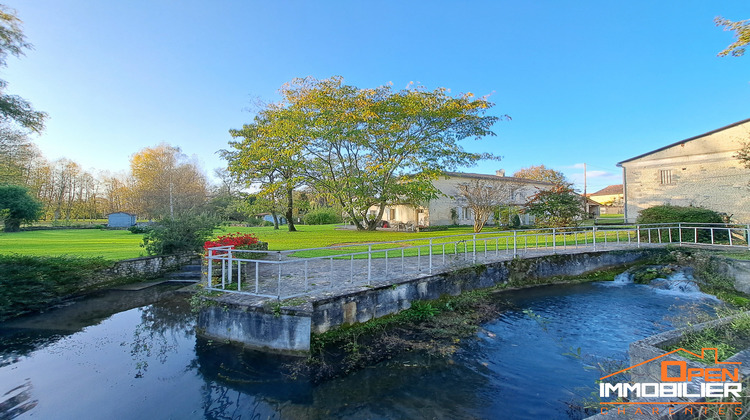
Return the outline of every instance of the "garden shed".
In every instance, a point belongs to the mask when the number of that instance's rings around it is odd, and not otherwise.
[[[131,213],[123,212],[116,212],[107,214],[108,220],[108,227],[113,228],[125,228],[133,226],[136,224],[136,215]]]

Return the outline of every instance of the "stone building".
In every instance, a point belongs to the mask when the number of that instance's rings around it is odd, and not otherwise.
[[[624,213],[627,221],[634,222],[641,210],[663,204],[704,207],[731,216],[731,221],[739,223],[750,223],[750,171],[736,157],[737,152],[746,142],[750,141],[750,118],[697,136],[686,139],[618,163],[623,169],[623,176],[625,207]]]
[[[443,176],[433,181],[433,185],[443,194],[439,197],[422,206],[404,205],[386,206],[382,219],[390,226],[396,227],[400,224],[407,224],[411,226],[429,226],[458,224],[463,225],[471,225],[474,221],[473,212],[459,195],[458,188],[459,184],[475,180],[512,184],[514,190],[508,200],[507,205],[518,208],[524,205],[528,199],[540,190],[552,188],[553,184],[545,182],[513,177],[506,177],[503,170],[498,170],[495,175],[457,172],[445,172]],[[528,225],[533,223],[533,216],[525,214],[519,214],[522,224]],[[377,212],[377,208],[373,207],[369,211],[373,214]],[[491,217],[488,224],[493,224]]]

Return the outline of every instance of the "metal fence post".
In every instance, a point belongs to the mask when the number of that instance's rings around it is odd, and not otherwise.
[[[596,230],[597,230],[596,226],[593,226],[592,228],[593,246],[593,250],[595,251],[597,250],[596,235]]]
[[[278,272],[277,291],[277,298],[281,300],[281,295],[280,291],[282,272],[281,274],[282,269],[280,261],[281,261],[281,255],[279,252]]]
[[[553,253],[557,252],[556,251],[556,228],[552,228],[553,238]]]
[[[728,228],[727,231],[728,231],[729,245],[732,246],[733,246],[732,235],[731,228]]]
[[[513,233],[513,253],[514,259],[517,255],[517,231],[514,230]]]
[[[230,284],[231,285],[233,277],[233,260],[232,251],[230,248],[228,251],[228,284]]]
[[[678,223],[678,229],[679,243],[682,244],[682,232],[681,223]]]
[[[208,275],[207,281],[207,285],[208,287],[212,287],[212,275],[213,277],[212,268],[212,263],[213,249],[208,248],[208,261],[207,263],[208,267],[208,271],[207,275]]]
[[[369,285],[371,280],[372,254],[372,245],[368,245],[368,285]]]
[[[432,274],[432,269],[433,265],[432,258],[432,253],[433,255],[432,249],[433,243],[431,238],[429,241],[429,274]]]
[[[745,236],[747,245],[749,250],[750,250],[750,224],[747,224],[746,227],[746,234]]]
[[[636,226],[637,244],[637,248],[640,248],[640,226],[638,225]]]

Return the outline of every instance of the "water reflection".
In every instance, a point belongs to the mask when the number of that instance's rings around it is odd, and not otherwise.
[[[681,313],[673,305],[692,300],[680,296],[664,295],[640,284],[611,287],[590,284],[531,289],[502,295],[516,306],[488,324],[475,337],[461,340],[458,352],[448,358],[434,358],[408,353],[341,378],[314,385],[305,380],[293,380],[283,374],[290,359],[194,337],[195,319],[185,298],[168,290],[103,294],[51,312],[0,325],[0,356],[5,362],[0,367],[0,418],[91,418],[96,418],[265,419],[427,418],[444,419],[493,418],[566,418],[578,415],[569,404],[593,388],[600,373],[585,369],[607,359],[625,359],[628,343],[667,328],[664,315]],[[118,308],[133,308],[116,313]]]
[[[98,324],[115,314],[150,304],[173,294],[182,285],[171,285],[167,284],[138,291],[102,291],[77,299],[66,302],[43,313],[24,316],[19,318],[0,323],[0,367],[13,363],[23,356],[27,355],[35,350],[52,344],[67,336],[80,332],[85,328]]]
[[[12,419],[34,408],[38,402],[37,400],[32,400],[32,387],[31,383],[27,378],[26,382],[4,393],[0,398],[0,420]]]

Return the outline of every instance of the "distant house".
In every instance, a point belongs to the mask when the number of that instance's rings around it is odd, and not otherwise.
[[[625,217],[628,222],[634,222],[641,210],[663,204],[703,207],[732,216],[732,221],[746,223],[750,222],[750,171],[735,156],[745,143],[750,141],[750,118],[730,125],[662,147],[618,163],[623,169]]]
[[[465,225],[473,224],[474,218],[473,211],[461,197],[458,188],[459,184],[478,179],[494,182],[513,184],[516,188],[507,204],[518,209],[540,190],[548,189],[553,187],[552,183],[512,177],[506,177],[503,170],[498,170],[495,175],[457,172],[445,172],[443,176],[433,181],[433,185],[445,195],[432,200],[424,205],[409,205],[405,204],[386,206],[382,219],[391,226],[395,226],[399,224],[408,224],[412,226],[430,226],[460,224]],[[533,216],[526,214],[519,214],[522,224],[528,225],[533,223]],[[369,214],[376,214],[378,210],[376,207],[370,207]],[[491,217],[487,224],[493,224]]]
[[[272,213],[261,213],[256,215],[258,217],[267,222],[273,223],[274,222]],[[280,215],[277,215],[278,223],[281,224],[285,224],[287,223],[285,217]]]
[[[617,185],[611,185],[594,193],[588,195],[587,197],[600,205],[600,210],[601,214],[622,214],[624,209],[623,202],[624,204],[623,184],[619,184]]]
[[[125,228],[130,227],[136,225],[136,215],[131,213],[123,212],[116,212],[107,214],[108,220],[108,227],[121,228]]]

